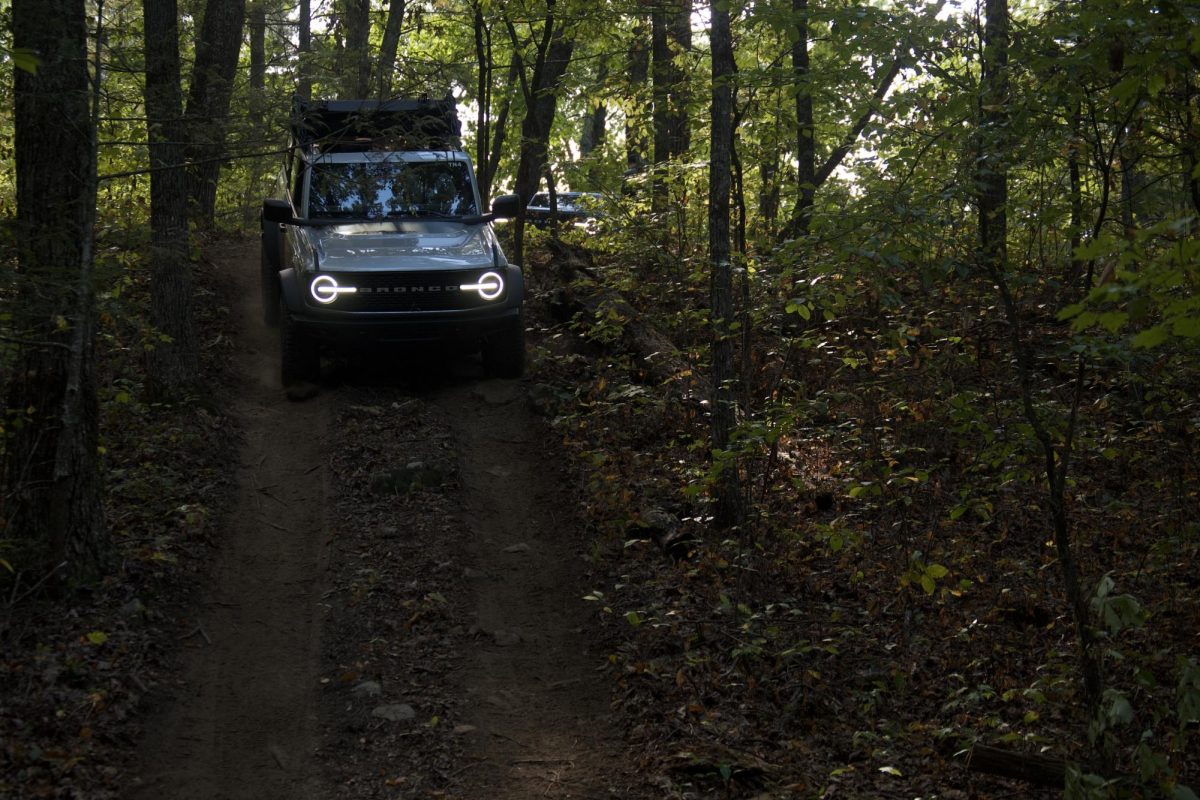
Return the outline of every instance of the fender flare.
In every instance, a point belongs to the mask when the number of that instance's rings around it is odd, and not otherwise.
[[[300,277],[294,267],[279,271],[281,292],[284,304],[289,311],[294,313],[299,311],[303,308],[302,289]]]

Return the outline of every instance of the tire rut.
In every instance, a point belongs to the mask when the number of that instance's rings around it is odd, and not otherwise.
[[[318,670],[321,617],[316,601],[320,596],[326,534],[325,435],[329,422],[329,402],[322,397],[305,404],[288,404],[278,386],[272,338],[258,319],[260,311],[255,291],[241,291],[236,311],[243,335],[238,362],[245,386],[230,412],[245,434],[236,477],[236,497],[219,548],[208,596],[181,632],[183,668],[162,710],[150,720],[141,753],[141,781],[129,797],[182,800],[308,798],[318,797],[309,766],[316,736],[315,676]],[[235,281],[252,257],[247,247],[215,263]]]

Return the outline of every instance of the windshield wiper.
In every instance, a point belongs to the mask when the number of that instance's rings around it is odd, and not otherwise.
[[[457,215],[435,210],[416,212],[402,212],[388,215],[388,219],[416,220],[431,219],[442,221],[448,221],[471,225],[492,221],[494,217],[490,214],[486,215],[475,214],[471,215]]]

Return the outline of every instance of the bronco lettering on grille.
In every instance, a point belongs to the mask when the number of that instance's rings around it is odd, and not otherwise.
[[[460,286],[409,286],[387,287],[358,287],[358,293],[363,294],[407,294],[428,293],[455,292],[460,290]]]

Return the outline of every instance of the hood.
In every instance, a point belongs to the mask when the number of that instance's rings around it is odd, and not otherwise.
[[[370,271],[398,271],[484,267],[495,266],[499,251],[491,226],[487,224],[466,225],[454,222],[427,221],[363,223],[309,229],[319,270],[335,272]]]

